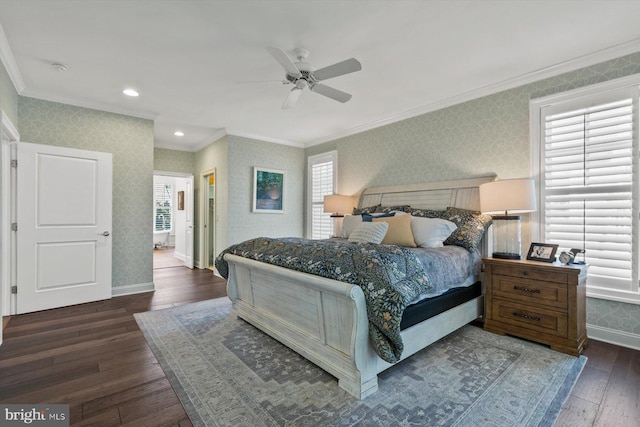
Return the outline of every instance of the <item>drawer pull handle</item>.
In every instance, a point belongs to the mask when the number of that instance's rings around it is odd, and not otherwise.
[[[529,275],[529,272],[527,271],[523,271],[523,275],[525,276]]]
[[[528,288],[515,285],[514,286],[514,290],[516,290],[531,293],[541,293],[540,289],[530,289]]]
[[[541,319],[540,317],[532,316],[522,313],[517,312],[513,312],[513,315],[519,317],[523,318],[527,320],[541,321]]]

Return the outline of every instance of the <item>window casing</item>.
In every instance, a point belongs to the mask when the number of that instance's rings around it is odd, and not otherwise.
[[[172,229],[173,188],[171,183],[159,181],[154,182],[154,231],[158,232],[165,231],[171,231]]]
[[[308,180],[307,236],[312,239],[323,239],[331,237],[334,233],[334,223],[329,213],[323,213],[324,196],[327,195],[335,194],[337,189],[337,152],[334,151],[313,156],[308,157]]]
[[[587,296],[640,304],[638,280],[639,261],[638,240],[639,219],[638,140],[638,109],[640,76],[632,76],[536,100],[531,101],[531,128],[532,168],[539,193],[539,210],[532,215],[532,240],[558,244],[560,250],[584,248],[588,269]]]

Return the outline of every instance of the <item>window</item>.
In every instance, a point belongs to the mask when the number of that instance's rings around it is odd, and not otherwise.
[[[328,153],[308,157],[308,208],[307,235],[312,239],[322,239],[331,237],[334,233],[334,224],[329,213],[324,213],[323,208],[324,196],[334,194],[337,188],[337,152],[333,151]]]
[[[172,185],[169,183],[156,180],[154,183],[154,231],[170,231],[172,228],[172,208],[173,198]]]
[[[532,239],[558,244],[560,249],[584,248],[588,265],[587,296],[640,303],[638,280],[639,259],[638,246],[639,215],[638,204],[638,106],[640,77],[635,76],[585,88],[567,93],[532,101],[532,154],[534,174],[538,177],[540,208],[532,223],[539,223],[539,229],[532,229]]]

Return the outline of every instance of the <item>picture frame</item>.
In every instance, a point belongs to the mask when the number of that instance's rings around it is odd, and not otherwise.
[[[259,213],[284,213],[284,192],[285,172],[281,170],[271,169],[253,166],[253,185],[252,208],[252,212]]]
[[[558,244],[532,243],[531,244],[527,256],[527,260],[539,261],[543,262],[547,262],[551,263],[555,261],[555,255],[558,248]]]
[[[177,194],[177,210],[184,210],[184,191],[178,191]]]

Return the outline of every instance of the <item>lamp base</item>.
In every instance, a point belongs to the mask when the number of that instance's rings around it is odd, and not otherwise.
[[[518,260],[522,259],[521,255],[516,253],[496,252],[495,251],[492,255],[493,258],[504,259]]]
[[[494,215],[492,228],[493,242],[493,257],[502,259],[521,260],[521,229],[520,225],[521,221],[521,216],[505,215]]]

